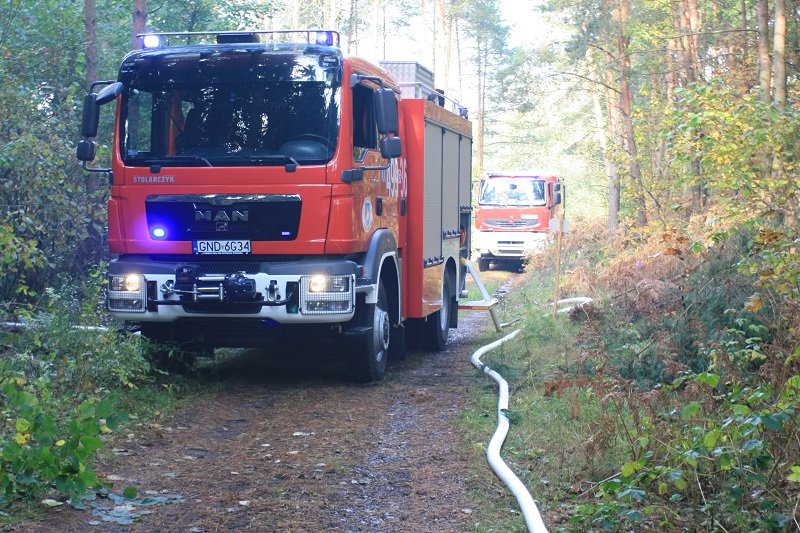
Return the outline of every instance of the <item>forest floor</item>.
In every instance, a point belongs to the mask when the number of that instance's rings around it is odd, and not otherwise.
[[[470,492],[476,475],[493,476],[488,466],[481,475],[471,469],[457,424],[477,372],[469,362],[477,337],[492,324],[485,312],[465,312],[459,316],[459,328],[451,330],[448,350],[437,354],[410,352],[405,360],[391,362],[384,382],[368,385],[349,384],[335,358],[320,348],[282,352],[251,350],[234,357],[198,378],[218,382],[218,391],[174,415],[124,431],[97,469],[103,479],[113,484],[107,498],[98,498],[81,511],[63,506],[47,512],[40,520],[13,525],[12,531],[38,532],[51,531],[178,531],[195,533],[238,530],[296,532],[324,531],[359,532],[463,531],[471,528]],[[135,499],[121,497],[128,486],[136,489]]]

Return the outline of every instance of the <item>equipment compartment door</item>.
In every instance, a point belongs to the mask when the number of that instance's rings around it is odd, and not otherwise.
[[[442,202],[442,157],[444,129],[440,126],[426,121],[425,128],[424,196],[424,224],[423,257],[425,261],[437,260],[442,254],[443,207]]]

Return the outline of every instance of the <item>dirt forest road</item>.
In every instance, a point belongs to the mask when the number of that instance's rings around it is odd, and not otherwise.
[[[51,531],[161,531],[195,533],[225,531],[323,532],[455,532],[470,529],[469,469],[459,451],[464,442],[455,425],[464,404],[468,383],[479,378],[469,361],[476,335],[490,324],[487,312],[462,312],[458,329],[452,330],[448,351],[436,354],[412,352],[404,361],[391,362],[385,382],[371,385],[355,385],[342,378],[341,371],[324,353],[295,354],[289,364],[282,355],[253,350],[234,360],[221,372],[222,390],[173,417],[129,433],[98,471],[113,484],[112,495],[120,496],[126,487],[137,488],[135,503],[118,498],[100,499],[83,512],[64,507],[52,511],[40,522],[24,524],[14,530],[30,532]],[[492,476],[488,466],[483,475]]]

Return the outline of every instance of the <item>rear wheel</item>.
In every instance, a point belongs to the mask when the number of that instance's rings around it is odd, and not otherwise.
[[[392,336],[392,330],[391,321],[388,309],[388,299],[386,291],[381,282],[378,288],[378,300],[371,310],[367,312],[366,326],[371,326],[371,332],[356,337],[350,359],[350,375],[354,381],[364,383],[382,380],[385,374]]]

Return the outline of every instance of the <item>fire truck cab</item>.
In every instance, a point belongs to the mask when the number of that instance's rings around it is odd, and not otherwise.
[[[352,378],[362,382],[382,379],[389,354],[403,355],[407,338],[431,350],[444,349],[450,328],[457,325],[457,288],[461,283],[460,259],[468,256],[470,221],[471,124],[448,101],[403,94],[400,82],[379,66],[341,53],[338,34],[330,30],[280,31],[142,34],[143,47],[124,57],[116,81],[95,83],[85,101],[78,155],[87,170],[111,174],[111,195],[108,205],[108,244],[114,258],[108,266],[107,305],[111,314],[155,341],[188,345],[184,358],[217,347],[266,346],[276,338],[295,339],[322,334],[338,338]],[[117,105],[110,169],[86,166],[95,156],[100,106],[113,102]]]

